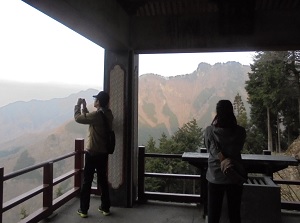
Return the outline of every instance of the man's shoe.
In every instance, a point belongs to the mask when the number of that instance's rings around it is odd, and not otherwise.
[[[78,208],[77,213],[78,215],[83,218],[87,218],[88,216],[87,212],[84,212],[79,209]]]
[[[105,210],[100,207],[98,209],[99,213],[100,212],[105,216],[107,216],[111,214],[109,210]]]

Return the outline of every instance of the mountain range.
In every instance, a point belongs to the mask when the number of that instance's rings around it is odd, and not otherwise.
[[[156,140],[160,138],[162,133],[170,136],[184,124],[195,118],[200,127],[204,128],[212,121],[217,101],[221,99],[228,99],[233,101],[238,92],[242,97],[245,107],[249,110],[245,88],[245,82],[248,78],[249,67],[236,62],[228,62],[211,65],[201,62],[193,73],[168,78],[154,74],[145,74],[139,77],[138,114],[138,145],[145,145],[151,136]],[[6,174],[74,151],[75,138],[87,138],[88,131],[87,126],[76,123],[73,118],[73,110],[78,98],[89,98],[99,92],[95,89],[88,89],[83,91],[75,91],[67,97],[47,99],[47,100],[37,99],[26,101],[19,101],[0,107],[0,162]],[[4,201],[11,199],[17,194],[24,193],[31,189],[36,183],[41,181],[41,172],[36,172],[30,175],[21,176],[11,184],[5,183]],[[74,163],[70,160],[56,165],[54,176],[58,176],[73,168]],[[35,94],[46,94],[41,92],[46,89],[53,91],[55,87],[39,88],[40,93]],[[8,213],[15,223],[16,212]],[[69,185],[59,185],[63,192]],[[92,103],[89,103],[89,110],[93,110]],[[35,201],[30,207],[39,206]]]
[[[148,74],[140,76],[139,83],[138,116],[139,118],[139,144],[145,144],[151,135],[155,138],[159,138],[163,132],[171,136],[177,129],[193,119],[196,119],[200,127],[204,128],[210,124],[215,113],[215,107],[217,102],[221,99],[228,99],[233,102],[235,97],[239,92],[249,115],[249,106],[247,103],[247,93],[245,89],[245,81],[248,80],[248,72],[250,72],[250,66],[246,66],[236,62],[229,62],[225,63],[218,63],[211,65],[204,63],[200,63],[195,71],[190,74],[166,78],[155,74]]]
[[[247,73],[250,71],[250,67],[236,62],[228,62],[211,65],[201,62],[193,73],[168,78],[154,74],[145,74],[139,77],[139,92],[138,107],[139,131],[138,136],[139,145],[145,145],[151,136],[157,139],[164,133],[170,136],[180,127],[193,119],[197,120],[199,126],[203,128],[210,123],[214,115],[215,106],[218,100],[226,98],[232,101],[238,92],[241,96],[247,108],[247,94],[245,90],[245,82],[248,77]],[[84,91],[76,92],[64,98],[55,98],[47,100],[33,100],[26,102],[20,101],[9,104],[0,108],[0,160],[6,171],[13,171],[17,169],[27,167],[26,160],[19,160],[21,154],[26,151],[28,156],[33,158],[34,162],[41,162],[55,157],[64,153],[73,151],[75,138],[86,138],[87,134],[87,130],[86,126],[77,124],[73,119],[73,109],[78,97],[88,98],[97,93],[97,89],[89,89]]]

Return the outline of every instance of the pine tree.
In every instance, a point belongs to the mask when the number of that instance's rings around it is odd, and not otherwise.
[[[233,105],[235,114],[236,114],[237,123],[245,128],[247,127],[247,113],[243,102],[241,97],[238,92],[234,99]]]
[[[258,52],[255,58],[254,63],[251,67],[252,72],[249,75],[249,79],[246,83],[246,89],[248,93],[248,100],[251,106],[251,119],[253,123],[263,134],[267,133],[268,143],[268,150],[273,151],[273,144],[276,140],[273,141],[274,136],[279,134],[279,118],[281,115],[283,105],[287,98],[286,89],[287,78],[286,75],[286,63],[285,61],[288,54],[286,51],[279,52],[271,51],[266,52]]]
[[[203,133],[202,128],[199,127],[195,119],[185,124],[174,133],[169,139],[164,132],[159,140],[159,147],[156,148],[154,140],[151,136],[146,146],[147,152],[152,152],[164,154],[181,154],[186,151],[193,152],[191,151],[196,151],[199,147],[203,146]],[[183,173],[188,174],[195,174],[195,168],[190,165],[186,162],[182,162],[181,159],[153,158],[146,160],[145,168],[146,172],[168,173],[173,174]],[[184,181],[183,185],[179,184],[176,180],[170,179],[145,178],[145,189],[149,191],[169,192],[176,193],[184,193],[188,192],[191,193],[196,191],[195,183],[190,181]]]

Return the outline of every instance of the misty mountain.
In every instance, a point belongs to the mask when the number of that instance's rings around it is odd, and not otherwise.
[[[139,97],[138,101],[139,133],[139,145],[146,144],[150,136],[158,138],[164,133],[170,136],[184,124],[194,119],[196,119],[200,127],[205,128],[212,120],[214,116],[216,103],[221,99],[228,99],[233,101],[238,92],[242,98],[246,108],[249,113],[249,107],[247,103],[247,94],[245,90],[245,82],[248,78],[248,72],[250,72],[250,66],[246,66],[236,62],[228,62],[226,63],[218,63],[211,65],[204,63],[199,64],[197,70],[190,74],[166,78],[159,75],[151,74],[142,75],[139,80]]]
[[[72,94],[80,91],[84,89],[94,88],[98,89],[99,88],[90,86],[89,87],[73,85],[64,84],[44,83],[30,83],[11,81],[4,80],[0,80],[0,107],[2,107],[16,101],[25,101],[27,102],[33,99],[42,100],[47,100],[55,98],[64,98]],[[101,85],[99,89],[103,89],[102,88]]]
[[[0,133],[1,137],[0,139],[0,143],[10,141],[26,134],[31,134],[41,132],[47,132],[56,128],[60,126],[67,121],[73,118],[73,113],[74,105],[76,104],[79,97],[86,98],[93,98],[91,97],[99,92],[94,89],[90,89],[82,92],[72,94],[65,98],[58,98],[47,100],[32,100],[28,102],[19,101],[12,103],[0,108]]]

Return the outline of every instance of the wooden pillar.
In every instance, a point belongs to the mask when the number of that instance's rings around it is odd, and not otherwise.
[[[82,175],[82,171],[84,164],[84,139],[79,138],[75,140],[75,152],[76,152],[74,165],[74,169],[79,171],[80,172],[75,175],[74,183],[74,187],[77,189],[81,187],[81,182],[83,178]]]
[[[145,146],[139,146],[138,157],[138,178],[139,182],[138,187],[138,201],[141,202],[145,202],[145,186],[144,181],[145,183],[145,176],[144,178],[145,172]]]
[[[104,90],[110,93],[110,107],[112,110],[114,117],[113,128],[116,135],[116,148],[114,154],[109,156],[108,177],[111,189],[110,192],[112,205],[115,206],[131,207],[136,199],[137,197],[137,151],[138,147],[137,142],[137,112],[138,107],[137,103],[138,89],[138,55],[136,55],[131,51],[125,50],[119,51],[105,50],[104,75]]]
[[[43,171],[43,183],[45,187],[46,185],[46,189],[43,193],[43,208],[48,208],[49,213],[50,211],[49,215],[52,214],[53,196],[53,162],[46,163],[48,164],[44,166]]]

